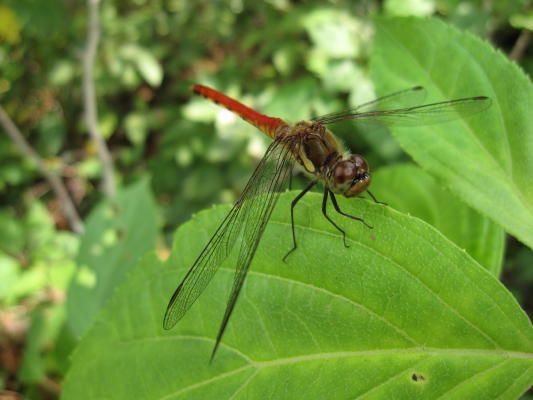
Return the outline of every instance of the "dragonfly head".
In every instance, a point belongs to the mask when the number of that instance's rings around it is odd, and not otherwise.
[[[371,178],[368,165],[362,156],[355,154],[351,154],[348,158],[339,160],[335,165],[333,171],[333,177],[334,183],[338,190],[346,197],[354,197],[365,191],[371,182]]]

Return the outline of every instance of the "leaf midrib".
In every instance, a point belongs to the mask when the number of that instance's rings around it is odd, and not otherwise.
[[[210,378],[193,384],[161,397],[161,400],[172,398],[199,388],[211,383],[240,373],[254,367],[255,366],[249,364],[214,376]],[[406,368],[402,368],[399,372],[396,372],[391,376],[377,385],[364,392],[357,395],[356,399],[361,399],[376,391],[391,381],[397,378],[409,370],[426,361],[430,354],[427,354],[426,356],[412,364],[409,364]],[[510,358],[504,359],[487,369],[482,370],[454,386],[441,395],[439,399],[452,392],[457,390],[457,388],[472,380],[473,378],[498,368],[512,360]],[[240,385],[230,398],[232,399],[247,386],[264,367],[259,367]],[[528,367],[520,376],[521,377],[529,371],[532,367]],[[509,389],[508,387],[504,393]]]
[[[412,355],[417,354],[424,357],[393,375],[368,391],[358,395],[358,399],[365,396],[386,384],[420,363],[426,361],[428,357],[441,355],[462,357],[467,356],[494,357],[501,356],[502,360],[488,369],[484,369],[475,375],[484,374],[514,359],[533,359],[533,353],[491,351],[475,349],[445,349],[422,347],[401,349],[382,349],[367,351],[316,353],[304,356],[296,356],[266,361],[254,361],[246,357],[248,363],[243,366],[230,370],[193,384],[161,397],[162,400],[171,398],[220,380],[240,373],[252,368],[255,370],[234,393],[231,398],[249,384],[252,379],[262,370],[266,368],[296,364],[307,361],[326,360],[355,357],[384,356],[392,356],[406,354]],[[127,343],[133,343],[150,341],[183,340],[197,340],[215,342],[213,338],[202,336],[192,336],[178,335],[176,336],[157,337],[142,339],[135,339]],[[449,389],[445,394],[471,380],[472,376]],[[236,349],[221,342],[221,345],[238,354],[243,354]],[[532,365],[523,372],[521,377],[531,369]]]
[[[421,346],[398,348],[379,348],[371,350],[326,352],[310,353],[312,354],[279,358],[263,361],[254,360],[238,349],[221,341],[220,346],[225,348],[241,357],[249,366],[257,368],[263,368],[302,363],[307,361],[339,359],[355,357],[384,356],[416,355],[469,357],[500,357],[504,359],[518,359],[533,360],[533,353],[490,349],[458,348],[441,348]],[[197,341],[205,341],[215,344],[215,339],[211,337],[199,335],[167,335],[163,336],[154,336],[123,340],[118,341],[124,345],[135,345],[143,343],[186,340]],[[206,355],[206,363],[208,359]]]
[[[466,129],[475,139],[483,151],[497,168],[498,168],[500,176],[505,177],[509,175],[504,169],[494,156],[482,143],[474,132],[469,123],[464,119],[459,120],[465,125]],[[533,215],[532,207],[526,200],[525,194],[521,191],[514,180],[514,178],[506,181],[512,183],[508,186],[520,201],[524,208],[530,216]],[[381,31],[385,32],[390,39],[400,46],[405,49],[410,58],[415,61],[423,71],[425,70],[413,53],[401,42],[391,34],[388,29],[384,29]],[[510,145],[507,138],[509,134],[506,121],[501,116],[501,112],[499,114],[501,122],[505,130],[506,148],[510,153],[509,149]],[[442,96],[444,94],[440,86],[433,80],[431,80]],[[496,101],[498,108],[501,111],[501,107],[499,103],[499,100],[496,96]],[[494,89],[491,83],[491,89],[494,94]],[[510,156],[510,161],[512,164],[512,156]],[[500,183],[505,184],[506,180]]]

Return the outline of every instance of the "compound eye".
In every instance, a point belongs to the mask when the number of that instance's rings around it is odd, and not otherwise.
[[[342,161],[338,163],[335,168],[334,178],[337,183],[341,184],[347,181],[352,181],[355,177],[357,172],[355,163],[349,160],[347,161]]]
[[[347,197],[352,197],[356,196],[366,190],[366,189],[369,185],[371,181],[371,176],[367,173],[365,173],[360,175],[355,179],[350,187],[344,194]]]
[[[361,156],[356,154],[352,156],[351,159],[359,171],[363,171],[363,172],[368,170],[368,166],[366,160]]]

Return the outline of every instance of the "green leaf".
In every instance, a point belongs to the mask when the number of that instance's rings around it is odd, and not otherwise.
[[[529,13],[512,15],[510,19],[510,22],[512,26],[518,29],[526,29],[532,31],[533,31],[533,11],[530,10]]]
[[[10,44],[14,44],[19,43],[20,39],[20,35],[21,27],[19,22],[17,16],[13,10],[7,6],[1,4],[0,9],[0,39],[5,42]]]
[[[142,144],[145,140],[148,133],[149,124],[148,117],[145,113],[138,112],[134,112],[127,115],[124,121],[124,128],[126,132],[126,135],[131,142],[136,145]]]
[[[2,209],[0,212],[0,249],[9,254],[16,254],[23,251],[25,243],[24,223],[19,220],[13,210],[9,209]]]
[[[78,268],[69,288],[67,307],[69,325],[75,335],[80,336],[86,331],[101,308],[144,253],[154,249],[157,232],[158,220],[156,206],[152,197],[147,180],[142,180],[137,183],[119,191],[115,201],[105,201],[96,208],[87,219],[85,231],[76,261]]]
[[[20,278],[21,272],[21,268],[19,264],[15,259],[4,253],[0,251],[0,302],[4,302],[8,297],[12,291],[12,287],[16,285],[17,282]]]
[[[156,87],[161,84],[163,77],[163,68],[153,54],[148,50],[133,44],[129,44],[122,47],[119,53],[122,58],[135,64],[140,74],[149,85]]]
[[[31,312],[31,324],[25,339],[24,354],[18,375],[19,379],[25,383],[35,383],[42,382],[54,367],[54,361],[48,352],[56,346],[61,327],[64,326],[65,318],[65,305],[61,303],[58,304],[40,304]]]
[[[371,230],[354,221],[331,214],[347,231],[349,248],[344,248],[340,234],[320,214],[320,195],[310,193],[296,210],[298,249],[284,264],[281,260],[290,247],[289,207],[295,193],[283,194],[263,237],[238,303],[214,362],[210,364],[209,359],[234,274],[235,254],[227,261],[195,305],[173,331],[163,331],[162,320],[169,297],[228,210],[227,205],[203,212],[178,230],[172,255],[165,266],[153,255],[146,256],[106,308],[78,347],[64,385],[64,399],[104,398],[227,399],[360,398],[430,399],[442,396],[447,399],[515,398],[533,383],[533,328],[511,294],[494,277],[428,224],[389,208],[364,201],[339,200],[341,208],[363,217],[376,228]]]
[[[315,49],[324,53],[324,56],[333,58],[361,56],[364,39],[368,37],[371,32],[367,25],[346,11],[340,9],[326,8],[317,8],[308,13],[302,20],[303,25],[310,37]]]
[[[384,5],[384,9],[385,13],[390,15],[407,16],[426,16],[430,15],[434,13],[436,8],[434,0],[386,0]]]
[[[21,381],[26,383],[33,382],[38,382],[42,380],[46,377],[46,373],[41,354],[42,339],[41,338],[46,323],[44,314],[45,310],[43,306],[39,306],[32,312],[31,319],[31,325],[27,335],[23,361],[21,364],[19,375]]]
[[[428,174],[414,165],[404,164],[379,169],[373,176],[371,191],[379,200],[400,211],[418,217],[432,225],[461,248],[465,249],[470,255],[497,277],[501,272],[505,239],[503,230],[498,226],[468,206],[442,187]]]
[[[427,86],[430,95],[427,101],[441,100],[480,95],[489,96],[492,100],[492,107],[483,113],[464,120],[414,129],[394,129],[394,134],[404,149],[425,169],[472,207],[486,215],[528,246],[533,248],[533,186],[530,181],[533,174],[533,114],[530,109],[533,102],[533,88],[531,82],[523,72],[502,54],[471,34],[461,32],[437,20],[431,19],[421,20],[406,18],[379,20],[374,54],[371,65],[371,74],[380,94],[417,84]]]
[[[286,119],[290,121],[298,121],[304,119],[309,118],[311,114],[311,102],[308,100],[315,98],[318,93],[318,85],[312,78],[301,78],[303,79],[293,80],[277,91],[275,98],[265,108],[264,113]]]

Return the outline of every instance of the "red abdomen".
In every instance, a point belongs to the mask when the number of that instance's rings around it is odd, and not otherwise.
[[[282,119],[269,117],[258,112],[214,89],[201,85],[194,85],[192,89],[194,93],[198,94],[224,107],[240,116],[241,118],[250,123],[272,138],[274,138],[276,130],[279,126],[287,124]]]

